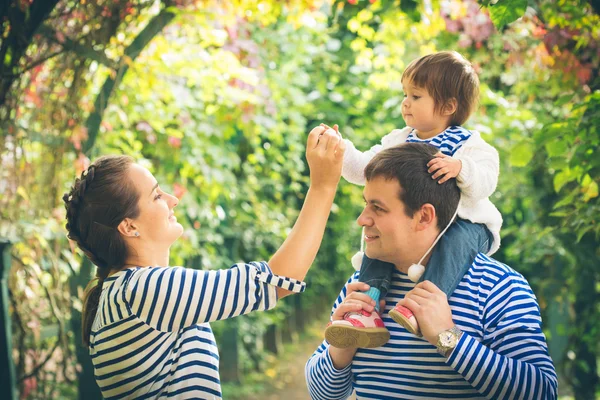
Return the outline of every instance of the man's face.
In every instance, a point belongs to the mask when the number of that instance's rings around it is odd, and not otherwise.
[[[398,198],[401,187],[397,179],[387,180],[381,176],[366,182],[363,194],[365,201],[365,208],[357,220],[357,224],[364,227],[365,235],[366,253],[368,257],[392,263],[399,267],[412,256],[411,245],[415,240],[414,235],[417,223],[415,217],[406,216],[404,203]]]

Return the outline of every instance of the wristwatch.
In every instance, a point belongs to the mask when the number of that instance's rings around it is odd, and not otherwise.
[[[447,357],[451,354],[452,350],[456,347],[463,333],[456,325],[449,329],[442,332],[438,335],[438,340],[436,346],[438,353],[445,357]]]

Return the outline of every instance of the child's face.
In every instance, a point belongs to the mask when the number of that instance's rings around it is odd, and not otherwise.
[[[402,103],[402,115],[407,125],[417,130],[421,137],[426,137],[436,135],[445,130],[448,126],[448,117],[442,115],[435,110],[435,105],[434,100],[425,88],[416,87],[410,82],[403,82],[404,94],[404,99]]]

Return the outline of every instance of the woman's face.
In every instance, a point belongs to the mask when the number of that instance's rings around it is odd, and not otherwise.
[[[178,223],[173,211],[174,207],[178,204],[178,199],[174,196],[167,193],[161,190],[155,177],[145,168],[137,164],[132,164],[129,171],[129,176],[140,195],[138,206],[141,213],[133,221],[140,235],[139,238],[147,243],[149,242],[156,249],[168,248],[172,243],[180,237],[183,232],[183,226]]]

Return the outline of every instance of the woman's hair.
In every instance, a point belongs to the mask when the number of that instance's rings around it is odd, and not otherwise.
[[[126,218],[136,218],[139,214],[138,202],[139,194],[128,175],[128,169],[135,161],[129,156],[105,156],[98,159],[76,179],[70,191],[62,196],[65,203],[68,236],[97,267],[96,278],[89,283],[84,294],[82,317],[82,332],[83,342],[88,346],[92,326],[98,307],[103,282],[112,269],[120,269],[124,266],[128,253],[126,243],[116,227]]]
[[[449,100],[455,99],[457,107],[449,122],[450,125],[462,125],[470,116],[478,103],[479,91],[479,79],[470,62],[457,52],[453,51],[443,51],[424,56],[412,61],[404,71],[401,79],[403,83],[408,82],[420,88],[425,88],[434,100],[435,110],[439,113]]]

